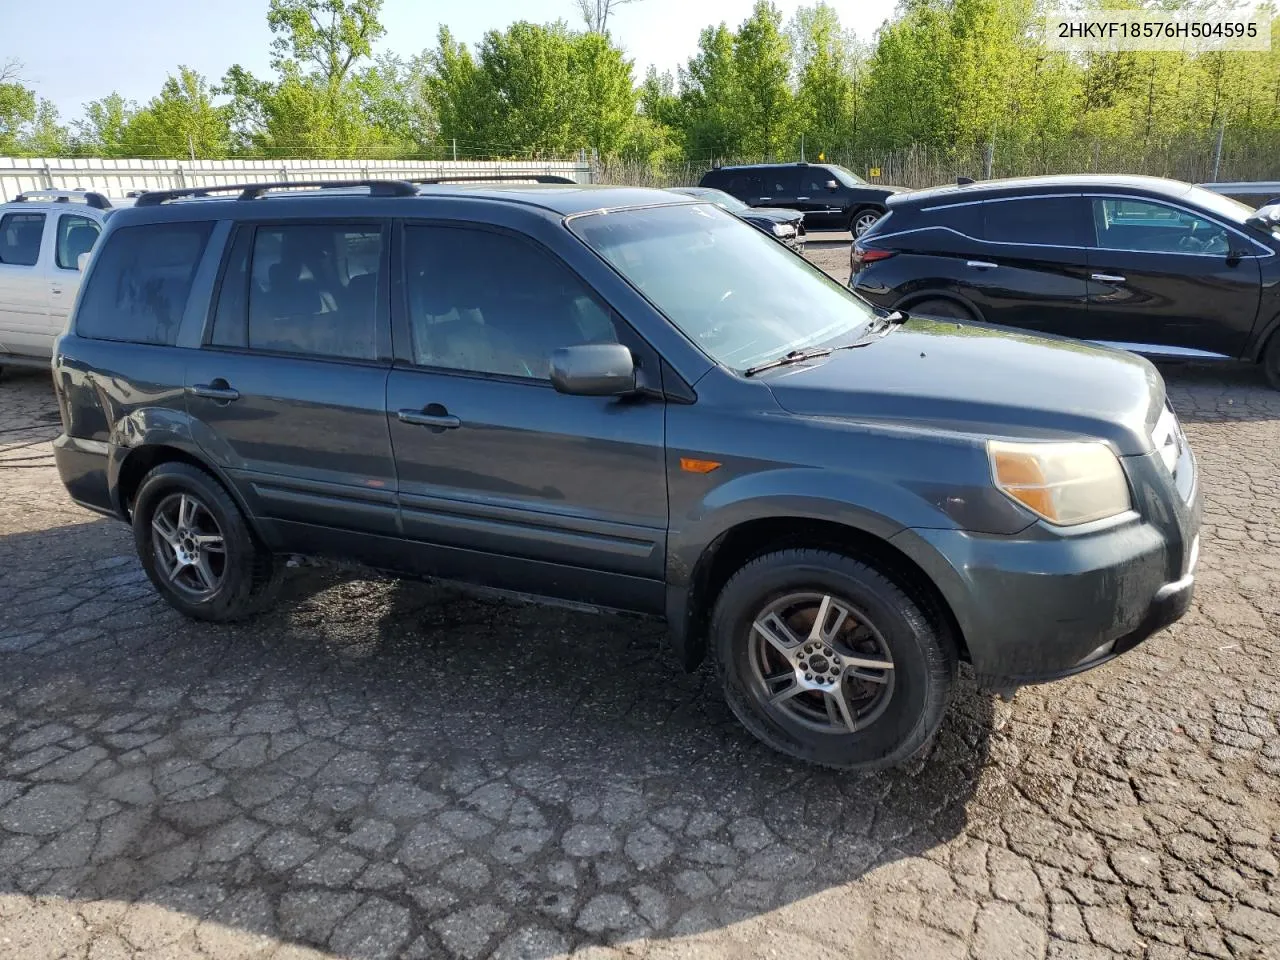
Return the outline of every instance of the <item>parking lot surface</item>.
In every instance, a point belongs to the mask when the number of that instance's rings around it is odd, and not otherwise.
[[[685,675],[670,662],[660,624],[470,598],[447,588],[297,568],[275,612],[233,627],[188,623],[157,599],[136,562],[130,530],[71,505],[48,456],[58,417],[47,374],[8,371],[0,384],[0,958],[590,957],[975,958],[1280,958],[1280,398],[1251,370],[1166,369],[1165,375],[1199,460],[1206,500],[1197,601],[1188,617],[1115,663],[1056,685],[1024,689],[1007,704],[962,683],[932,752],[906,769],[867,777],[791,765],[754,743],[729,715],[708,672]]]

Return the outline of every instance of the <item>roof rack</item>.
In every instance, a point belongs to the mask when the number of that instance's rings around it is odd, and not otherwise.
[[[215,193],[239,193],[238,200],[251,200],[259,198],[268,191],[296,188],[325,189],[345,188],[365,186],[369,188],[371,196],[417,196],[417,190],[411,182],[395,179],[354,179],[347,180],[286,181],[243,184],[212,185],[142,192],[137,198],[134,206],[141,207],[159,205],[172,200],[191,197],[207,197]]]
[[[410,178],[406,182],[426,185],[452,183],[485,182],[512,182],[531,181],[542,184],[578,184],[572,178],[562,175],[522,173],[513,172],[505,174],[444,176],[421,178]]]
[[[15,197],[14,202],[29,202],[43,200],[50,200],[60,203],[67,203],[74,200],[83,202],[91,208],[100,209],[110,209],[112,205],[107,197],[100,193],[81,189],[66,190],[62,189],[37,189],[22,192]]]

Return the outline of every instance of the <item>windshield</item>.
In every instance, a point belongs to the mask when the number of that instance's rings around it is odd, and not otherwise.
[[[727,193],[718,189],[710,188],[673,188],[672,191],[687,196],[712,202],[733,213],[738,213],[752,209],[747,204]]]
[[[1247,218],[1253,215],[1256,210],[1246,204],[1223,195],[1194,185],[1186,196],[1187,200],[1233,223],[1243,224]]]
[[[844,167],[837,165],[831,165],[829,168],[838,180],[846,186],[855,186],[865,184],[866,182]]]
[[[876,316],[870,306],[815,267],[760,231],[709,204],[691,204],[588,214],[570,220],[571,229],[649,299],[652,304],[715,361],[739,372],[807,347],[847,343]]]

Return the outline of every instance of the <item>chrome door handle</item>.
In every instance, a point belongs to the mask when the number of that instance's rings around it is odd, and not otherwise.
[[[189,392],[195,396],[228,403],[240,399],[240,393],[229,385],[223,380],[219,379],[210,384],[198,384],[188,388]]]
[[[758,198],[758,202],[770,201],[774,198],[770,197],[763,197],[763,196]]]
[[[984,270],[997,268],[997,264],[985,261],[970,260],[966,262],[966,267]]]
[[[445,414],[428,414],[419,410],[407,409],[397,410],[397,418],[404,423],[444,429],[453,429],[461,426],[461,420],[457,416]]]
[[[810,199],[810,197],[808,196],[799,196],[795,199],[802,201],[806,201]]]
[[[1127,279],[1123,276],[1097,273],[1090,275],[1093,280],[1102,282],[1123,283]]]

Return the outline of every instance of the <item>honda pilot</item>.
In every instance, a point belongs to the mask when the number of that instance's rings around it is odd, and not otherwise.
[[[732,711],[756,737],[793,758],[841,768],[887,767],[919,753],[940,725],[962,660],[994,690],[1063,677],[1108,662],[1183,615],[1193,595],[1201,504],[1194,459],[1152,364],[1130,353],[1063,340],[878,310],[778,243],[714,205],[660,191],[608,187],[363,181],[341,185],[258,185],[152,192],[110,218],[53,361],[63,429],[54,446],[61,478],[77,503],[131,525],[140,563],[158,592],[183,615],[212,622],[251,616],[274,601],[287,557],[299,554],[580,605],[665,617],[676,662],[692,670],[709,654]]]

